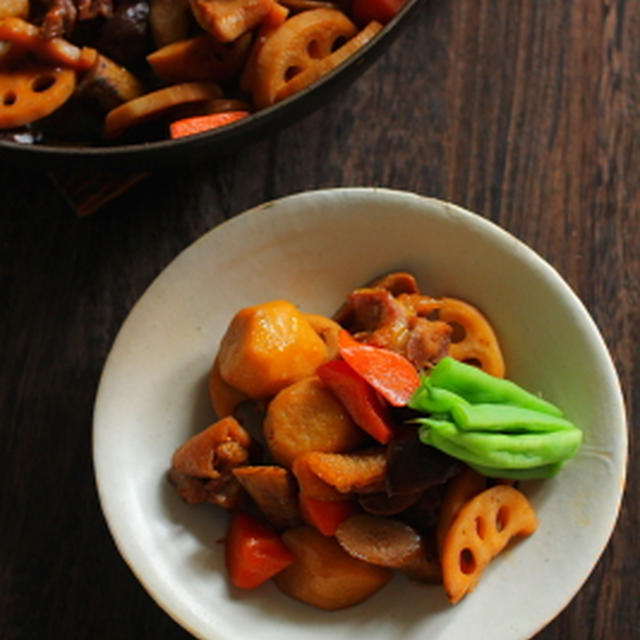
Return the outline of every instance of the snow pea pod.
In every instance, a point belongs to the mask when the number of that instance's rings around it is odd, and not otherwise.
[[[427,418],[420,418],[415,421],[420,423],[419,436],[423,443],[431,445],[452,456],[468,463],[488,467],[510,469],[530,469],[566,460],[574,455],[582,440],[582,432],[576,428],[549,432],[512,434],[488,432],[463,432],[452,421]]]
[[[460,403],[452,404],[449,411],[454,422],[458,428],[464,431],[485,431],[509,433],[518,433],[547,432],[571,429],[575,429],[574,425],[566,419],[541,412],[505,404],[477,404]]]
[[[461,405],[468,405],[469,403],[459,395],[449,390],[433,386],[428,383],[428,378],[422,374],[421,377],[421,385],[414,393],[408,405],[412,409],[428,413],[437,414],[448,413],[454,406]]]
[[[448,356],[440,360],[431,371],[429,376],[422,381],[429,386],[448,390],[457,394],[472,404],[489,403],[506,404],[525,408],[560,417],[563,413],[558,407],[527,391],[511,381],[494,377],[473,366],[458,361]]]

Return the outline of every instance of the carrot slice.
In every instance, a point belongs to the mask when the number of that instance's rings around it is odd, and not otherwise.
[[[382,23],[387,23],[396,15],[406,2],[406,0],[353,0],[352,11],[355,20],[360,24],[365,24],[372,20],[376,20]]]
[[[300,512],[304,521],[313,526],[324,535],[329,536],[333,536],[340,525],[343,521],[359,512],[358,503],[354,500],[330,501],[314,499],[302,492],[299,497]]]
[[[512,487],[504,485],[497,485],[477,495],[462,507],[445,536],[441,558],[444,588],[451,603],[456,603],[475,587],[484,569],[493,558],[502,551],[513,537],[530,535],[537,527],[537,519],[531,506],[524,495]]]
[[[295,76],[276,92],[275,102],[279,102],[308,86],[337,67],[354,54],[377,34],[382,28],[381,23],[373,21],[369,23],[364,29],[342,46],[326,57],[316,61]]]
[[[393,406],[406,406],[415,390],[420,386],[420,379],[416,370],[409,360],[397,353],[373,346],[357,343],[346,331],[342,331],[339,338],[340,354],[344,360]]]
[[[223,112],[187,118],[176,121],[170,124],[170,137],[174,139],[196,134],[225,126],[251,115],[248,111],[228,111]]]
[[[211,83],[199,82],[195,83],[184,83],[168,87],[149,93],[123,104],[108,112],[105,121],[105,137],[114,138],[120,135],[127,129],[133,126],[160,116],[174,107],[190,103],[210,100],[222,97],[222,91],[218,85]]]
[[[318,376],[341,401],[357,425],[382,444],[387,444],[393,436],[393,427],[388,414],[388,408],[376,393],[372,386],[367,382],[343,360],[333,360],[322,365],[315,371]]]
[[[8,129],[18,127],[35,121],[48,115],[57,109],[69,99],[76,86],[76,76],[74,70],[55,68],[39,65],[24,65],[15,70],[5,70],[0,72],[0,129]]]
[[[265,582],[293,563],[295,558],[275,531],[258,520],[238,510],[232,517],[226,538],[225,559],[229,577],[233,585],[242,589],[252,589]]]
[[[353,37],[357,31],[355,25],[340,11],[322,8],[302,12],[286,20],[267,40],[262,47],[256,60],[256,67],[253,88],[253,99],[257,108],[263,108],[275,103],[278,92],[291,80],[295,74],[303,71],[320,59],[329,55],[339,40]]]

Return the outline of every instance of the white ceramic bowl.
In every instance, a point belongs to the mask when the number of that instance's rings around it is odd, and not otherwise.
[[[211,640],[275,639],[308,640],[339,638],[377,640],[430,638],[512,640],[530,637],[559,613],[577,592],[603,551],[615,524],[625,480],[627,445],[625,413],[618,379],[603,340],[585,308],[556,271],[522,243],[487,220],[449,204],[411,194],[378,189],[340,189],[303,193],[259,206],[215,228],[179,255],[151,285],[124,323],[106,363],[96,401],[94,423],[94,462],[102,508],[121,554],[156,602],[196,637]],[[351,289],[395,268],[414,272],[424,293],[458,296],[478,305],[494,324],[505,353],[509,377],[558,404],[584,432],[584,446],[555,479],[524,485],[541,523],[535,534],[504,553],[486,571],[475,591],[456,606],[449,606],[440,587],[417,584],[400,575],[368,601],[353,608],[330,613],[320,611],[283,596],[271,582],[242,594],[227,585],[222,546],[218,542],[225,532],[226,515],[211,506],[189,506],[180,501],[165,476],[173,450],[188,437],[212,421],[205,380],[220,339],[232,315],[242,307],[277,298],[289,299],[306,311],[331,314]]]

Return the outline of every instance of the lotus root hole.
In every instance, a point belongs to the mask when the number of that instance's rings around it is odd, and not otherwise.
[[[291,66],[286,69],[285,74],[285,80],[288,81],[292,79],[294,77],[301,72],[301,71],[300,67],[295,66]]]
[[[452,343],[458,343],[463,341],[467,334],[466,330],[460,323],[456,322],[448,322],[449,326],[451,327],[452,331],[450,338]]]
[[[466,547],[460,551],[459,560],[460,569],[463,574],[468,575],[472,574],[476,569],[476,562],[474,554],[470,548]]]
[[[13,91],[9,91],[4,94],[3,99],[3,105],[6,106],[10,106],[16,103],[17,99],[17,94]]]
[[[34,80],[32,84],[32,90],[37,93],[41,93],[51,88],[56,82],[56,77],[49,75],[41,75]]]
[[[309,41],[307,47],[307,51],[308,55],[312,58],[316,58],[316,59],[321,57],[321,53],[319,44],[317,40],[313,39]]]
[[[481,540],[484,540],[486,533],[486,523],[485,519],[481,517],[477,517],[475,520],[476,532],[478,536]]]
[[[497,532],[501,532],[507,525],[509,517],[509,512],[508,508],[503,506],[497,511],[495,522]]]
[[[331,51],[335,51],[346,43],[346,38],[343,36],[338,36],[333,42],[332,44]]]

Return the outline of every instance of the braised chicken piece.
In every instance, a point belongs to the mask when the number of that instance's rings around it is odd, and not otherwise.
[[[173,455],[169,478],[176,486],[178,494],[187,502],[191,504],[206,502],[229,508],[236,506],[242,492],[242,487],[233,474],[233,469],[249,462],[251,441],[250,436],[233,417],[226,417],[210,426],[185,442]]]

